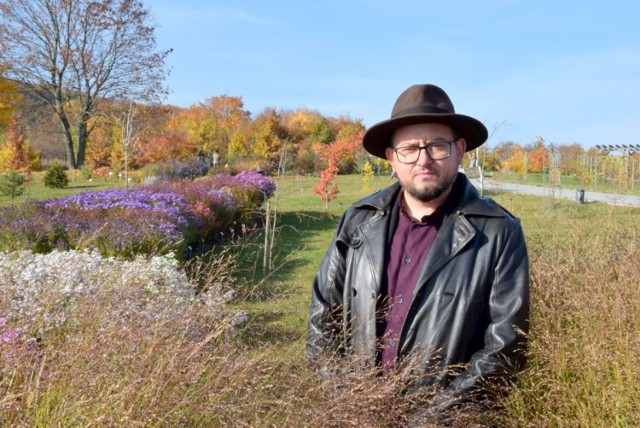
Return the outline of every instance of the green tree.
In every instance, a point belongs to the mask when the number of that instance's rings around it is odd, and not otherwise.
[[[55,188],[59,189],[64,188],[68,185],[69,181],[68,177],[64,168],[61,164],[57,162],[47,170],[44,177],[44,185],[49,188]]]
[[[0,178],[0,192],[7,196],[11,196],[12,200],[17,196],[21,195],[24,191],[24,186],[26,181],[26,177],[24,175],[14,171],[4,174]]]

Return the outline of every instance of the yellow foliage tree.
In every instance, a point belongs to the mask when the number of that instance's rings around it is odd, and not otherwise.
[[[7,132],[7,138],[6,145],[0,149],[0,172],[17,171],[29,173],[30,171],[39,167],[40,161],[40,152],[32,150],[26,141],[26,130],[21,121],[21,115],[12,115]]]
[[[8,126],[12,116],[15,112],[19,103],[22,98],[17,89],[17,85],[12,81],[2,77],[3,69],[0,65],[0,128]]]
[[[515,144],[513,147],[512,155],[504,162],[505,167],[516,173],[523,173],[524,169],[525,159],[525,152],[522,146]]]
[[[228,151],[228,157],[244,157],[248,156],[250,151],[246,144],[241,132],[237,130],[232,136],[229,144]]]
[[[267,160],[274,160],[278,158],[281,150],[283,142],[287,135],[286,130],[283,125],[281,116],[272,108],[267,108],[263,113],[256,118],[253,149],[253,153],[256,157]]]
[[[224,95],[210,98],[203,103],[195,104],[174,116],[168,124],[168,128],[173,131],[180,131],[188,141],[194,144],[202,154],[210,156],[213,151],[217,151],[223,154],[227,152],[233,136],[243,127],[247,126],[249,119],[249,112],[243,110],[243,98]]]

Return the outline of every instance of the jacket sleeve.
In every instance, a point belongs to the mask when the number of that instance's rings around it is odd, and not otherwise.
[[[494,279],[490,289],[489,302],[490,322],[484,334],[484,347],[473,354],[465,369],[448,384],[431,409],[430,413],[438,413],[466,402],[499,393],[525,364],[529,313],[529,273],[528,258],[525,240],[519,221],[515,220],[505,238],[505,244],[495,260]]]
[[[343,351],[342,312],[346,249],[339,237],[345,221],[346,212],[338,227],[338,232],[331,243],[313,280],[311,302],[309,311],[306,350],[311,362],[323,371],[326,359]]]

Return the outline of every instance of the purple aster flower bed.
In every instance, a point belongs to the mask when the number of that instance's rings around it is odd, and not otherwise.
[[[211,187],[221,189],[228,189],[235,199],[243,208],[250,209],[260,205],[265,199],[273,195],[276,185],[272,179],[256,172],[246,171],[242,171],[236,175],[220,174],[214,176],[204,177],[197,180],[197,182],[204,182]]]
[[[206,242],[233,225],[242,209],[256,208],[255,194],[271,196],[275,188],[273,180],[255,173],[241,173],[236,176],[210,177],[195,181],[167,182],[163,181],[129,190],[117,189],[81,193],[76,195],[39,202],[28,202],[21,205],[0,208],[0,251],[28,249],[44,254],[55,249],[63,250],[89,248],[96,248],[104,255],[131,257],[137,254],[162,254],[172,251],[181,256],[186,248],[197,243]]]

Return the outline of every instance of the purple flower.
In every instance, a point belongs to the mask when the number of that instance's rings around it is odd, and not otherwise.
[[[7,326],[7,321],[5,317],[0,317],[0,344],[8,344],[14,342],[21,336],[21,332],[18,330]]]

